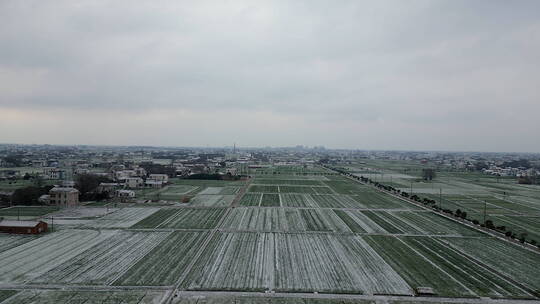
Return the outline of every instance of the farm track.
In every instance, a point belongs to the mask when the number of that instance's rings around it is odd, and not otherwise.
[[[341,294],[311,293],[283,293],[277,292],[273,293],[251,292],[223,291],[179,291],[177,294],[178,297],[194,297],[201,298],[201,303],[206,303],[203,297],[216,298],[222,299],[228,297],[237,297],[240,299],[247,297],[276,298],[280,298],[284,299],[283,303],[287,303],[286,298],[297,299],[299,298],[304,299],[322,300],[327,299],[338,299],[346,301],[351,300],[370,300],[380,304],[390,303],[387,301],[403,301],[409,304],[416,303],[442,303],[447,304],[451,303],[468,304],[484,304],[488,303],[507,304],[538,304],[540,301],[512,299],[497,299],[497,300],[482,298],[460,298],[438,297],[424,297],[380,295]]]

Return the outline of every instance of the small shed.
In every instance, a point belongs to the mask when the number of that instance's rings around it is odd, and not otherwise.
[[[417,287],[416,290],[416,294],[420,296],[431,296],[436,295],[436,294],[433,288],[429,287]]]
[[[47,223],[42,221],[27,221],[5,220],[0,220],[0,232],[4,232],[18,234],[38,234],[47,231],[48,227]]]

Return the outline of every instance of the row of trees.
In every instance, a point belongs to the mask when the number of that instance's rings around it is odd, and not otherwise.
[[[477,220],[468,218],[468,213],[459,209],[454,211],[450,209],[440,208],[435,200],[427,198],[420,198],[417,194],[411,195],[405,191],[401,191],[391,186],[385,185],[362,176],[358,177],[342,169],[336,168],[329,168],[345,175],[360,180],[366,184],[370,184],[380,189],[385,190],[425,205],[437,211],[469,221],[473,224],[503,233],[509,238],[516,239],[523,243],[527,242],[532,245],[537,246],[540,250],[540,244],[538,244],[536,240],[527,240],[528,233],[524,232],[517,234],[506,230],[506,226],[496,226],[493,221],[488,219],[483,223],[481,223]]]

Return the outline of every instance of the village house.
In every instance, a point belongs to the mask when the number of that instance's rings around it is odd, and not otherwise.
[[[130,177],[125,179],[125,187],[128,188],[140,188],[144,186],[144,181],[142,178],[138,177]]]
[[[79,204],[79,192],[77,189],[69,187],[53,187],[49,192],[49,204],[59,206],[68,207],[75,206]]]
[[[168,175],[166,174],[150,174],[149,177],[150,180],[159,181],[160,181],[165,184],[166,183],[168,182]]]
[[[100,183],[96,190],[99,193],[106,193],[104,192],[112,193],[121,186],[120,185],[119,183],[107,183],[103,182],[101,183]]]
[[[145,182],[145,186],[147,187],[154,188],[161,188],[163,186],[163,182],[158,180],[147,179]]]

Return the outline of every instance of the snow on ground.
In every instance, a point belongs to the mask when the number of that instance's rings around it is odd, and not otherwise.
[[[217,195],[197,194],[190,202],[190,204],[194,206],[215,207],[225,207],[230,205],[233,200],[235,196],[233,195]]]
[[[96,228],[128,228],[159,210],[159,208],[147,208],[122,208],[101,218],[95,220],[87,224],[85,227]]]
[[[77,256],[74,257],[46,273],[33,281],[33,283],[50,284],[91,284],[108,285],[115,280],[166,238],[171,232],[141,232],[121,231],[104,241],[96,245]]]
[[[72,219],[79,218],[83,218],[103,216],[107,214],[111,213],[117,210],[113,208],[93,207],[78,207],[74,208],[69,208],[63,209],[54,213],[47,215],[47,218],[54,217],[56,222],[56,218]]]
[[[74,291],[52,290],[24,290],[1,303],[6,304],[35,303],[52,303],[57,304],[80,303],[90,304],[105,303],[140,304],[153,304],[162,303],[166,295],[165,291],[138,291],[134,290],[128,291]]]
[[[39,276],[53,268],[80,254],[94,245],[114,235],[117,231],[74,230],[63,230],[63,231],[52,233],[6,251],[0,253],[0,283],[25,282]]]
[[[199,194],[205,194],[203,195],[212,194],[219,194],[223,188],[224,187],[207,187],[207,188],[200,192]]]
[[[33,235],[20,235],[8,234],[0,233],[0,252],[2,252],[18,246],[25,243],[33,240],[37,238],[37,236]]]

